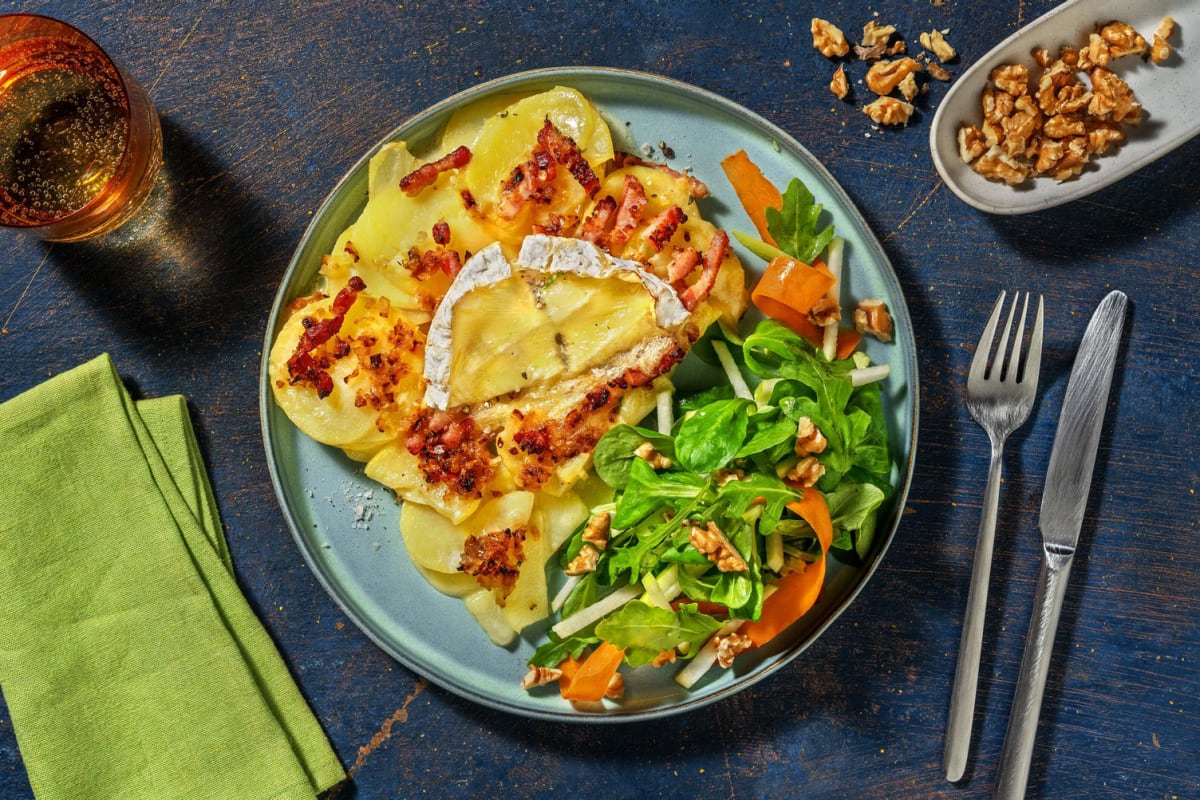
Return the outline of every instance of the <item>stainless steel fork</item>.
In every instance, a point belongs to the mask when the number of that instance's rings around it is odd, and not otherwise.
[[[1042,297],[1038,297],[1036,314],[1024,361],[1021,357],[1030,294],[1015,293],[994,359],[990,355],[1007,294],[1001,292],[982,335],[971,365],[966,388],[966,404],[971,415],[989,436],[991,451],[990,465],[950,704],[943,759],[947,779],[953,782],[961,779],[965,771],[971,738],[1001,478],[1004,445],[1008,436],[1028,419],[1036,395],[1042,348],[1044,310]],[[1019,304],[1022,308],[1014,336],[1013,322]]]

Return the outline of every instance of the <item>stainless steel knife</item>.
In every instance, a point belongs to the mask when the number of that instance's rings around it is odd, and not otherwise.
[[[994,796],[999,800],[1019,800],[1024,797],[1052,648],[1085,510],[1117,354],[1124,327],[1128,297],[1115,290],[1103,299],[1088,324],[1070,375],[1049,462],[1039,520],[1043,541],[1043,549],[1035,602],[1001,757]]]

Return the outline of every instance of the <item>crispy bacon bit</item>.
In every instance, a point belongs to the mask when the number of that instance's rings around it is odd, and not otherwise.
[[[636,388],[650,383],[657,377],[666,373],[686,356],[687,352],[683,347],[675,347],[660,358],[659,362],[649,373],[637,368],[630,368],[615,382],[616,386],[623,389]]]
[[[464,208],[469,211],[474,210],[478,205],[477,201],[469,190],[465,189],[460,192],[464,204]]]
[[[432,228],[432,235],[435,242],[440,245],[445,245],[449,243],[451,236],[451,231],[447,222],[443,219],[434,224]]]
[[[470,160],[472,154],[467,146],[460,146],[438,160],[424,164],[402,178],[399,183],[400,188],[409,196],[415,196],[426,187],[434,184],[441,173],[449,170],[463,168]]]
[[[533,150],[530,159],[514,168],[501,185],[502,198],[496,213],[504,219],[515,219],[527,202],[549,203],[555,190],[550,185],[556,175],[557,171],[554,157],[546,150],[539,146]]]
[[[686,288],[685,280],[701,261],[700,253],[694,248],[688,247],[676,251],[668,268],[667,280],[676,289],[677,293],[682,293]]]
[[[312,351],[326,343],[338,333],[344,321],[344,316],[353,304],[359,292],[365,289],[365,284],[359,276],[352,276],[345,287],[335,296],[331,309],[335,316],[318,321],[312,317],[303,318],[302,323],[305,329],[299,340],[295,351],[286,364],[293,384],[307,382],[315,386],[319,398],[326,398],[334,388],[331,376],[327,373],[328,364],[312,356]]]
[[[520,427],[511,437],[510,455],[521,457],[517,478],[519,486],[535,489],[551,478],[557,465],[578,455],[592,451],[600,437],[613,424],[622,393],[616,386],[601,386],[586,395],[585,400],[558,420],[536,412],[523,414],[514,410],[513,415]]]
[[[657,253],[661,251],[671,239],[679,225],[687,221],[687,216],[679,206],[672,206],[658,214],[649,224],[645,236]]]
[[[680,301],[688,311],[694,311],[697,305],[705,299],[711,291],[716,281],[717,275],[724,260],[729,241],[728,234],[718,229],[704,255],[704,261],[699,279],[680,294]]]
[[[614,221],[617,209],[616,200],[610,196],[605,196],[598,201],[592,212],[584,222],[579,237],[598,245],[602,243]]]
[[[675,178],[687,181],[692,198],[700,199],[708,197],[710,193],[709,189],[705,183],[690,174],[678,171],[664,164],[658,163],[627,152],[618,152],[613,155],[615,159],[614,168],[618,169],[623,167],[636,166],[648,167],[658,170]]]
[[[405,439],[405,447],[412,455],[416,456],[427,483],[443,485],[462,496],[481,497],[483,487],[492,477],[491,455],[488,449],[487,439],[469,416],[452,414],[444,411],[422,408],[409,427]]]
[[[600,181],[583,155],[575,141],[570,137],[560,132],[548,118],[537,136],[539,146],[553,155],[557,163],[565,167],[582,187],[589,196],[594,196],[600,187]]]
[[[461,268],[462,262],[457,251],[447,248],[441,248],[433,249],[422,252],[414,247],[408,251],[404,265],[416,280],[424,280],[440,270],[453,279]]]
[[[516,583],[524,559],[523,546],[529,533],[525,528],[505,529],[468,536],[465,541],[459,570],[475,578],[481,587],[491,590],[497,594],[497,603],[502,606],[506,597],[511,593]]]
[[[354,262],[358,262],[360,259],[360,254],[354,244],[348,240],[345,244],[343,248],[346,253],[349,254]]]
[[[618,207],[614,224],[610,233],[608,241],[610,252],[616,253],[621,250],[642,218],[647,202],[647,198],[644,187],[634,175],[625,175],[622,198]]]

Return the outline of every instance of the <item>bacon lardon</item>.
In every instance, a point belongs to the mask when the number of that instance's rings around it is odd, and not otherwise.
[[[687,216],[679,206],[671,206],[658,214],[649,224],[644,235],[656,252],[661,251],[671,239],[680,225],[687,221]]]
[[[594,196],[600,187],[600,181],[583,155],[575,141],[570,137],[561,133],[548,118],[537,136],[539,145],[553,155],[557,163],[565,167],[582,187],[589,196]]]
[[[399,183],[400,188],[409,196],[415,196],[426,187],[434,184],[441,173],[466,166],[471,158],[471,151],[465,145],[458,147],[438,160],[424,164],[402,178]]]
[[[729,240],[728,234],[722,230],[718,230],[706,250],[700,276],[697,280],[680,294],[680,300],[688,311],[692,311],[708,296],[716,282],[717,275],[724,260],[728,246]]]
[[[616,212],[616,218],[608,237],[608,248],[611,253],[617,253],[623,248],[642,219],[648,201],[644,187],[634,175],[625,175],[622,198]]]

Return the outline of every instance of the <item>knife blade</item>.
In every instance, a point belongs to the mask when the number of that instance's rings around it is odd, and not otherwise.
[[[1048,467],[1039,520],[1043,543],[1040,569],[1033,612],[1002,752],[994,797],[1003,800],[1019,800],[1024,797],[1038,721],[1054,639],[1083,520],[1119,345],[1123,332],[1128,299],[1121,291],[1112,291],[1101,301],[1086,329],[1069,378]]]

